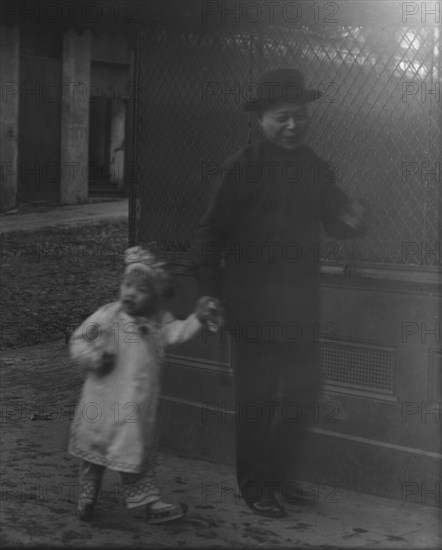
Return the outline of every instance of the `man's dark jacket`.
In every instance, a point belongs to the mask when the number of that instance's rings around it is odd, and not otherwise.
[[[262,340],[311,341],[314,323],[319,324],[319,247],[321,222],[328,236],[338,239],[359,236],[363,231],[355,231],[340,218],[348,209],[350,199],[336,184],[334,173],[326,162],[316,155],[310,147],[302,145],[293,150],[282,149],[266,141],[245,148],[228,159],[222,170],[208,209],[201,222],[196,235],[193,257],[200,294],[219,298],[225,302],[227,328],[248,331],[249,339],[260,332]]]

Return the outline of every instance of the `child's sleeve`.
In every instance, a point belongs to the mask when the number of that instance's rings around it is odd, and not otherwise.
[[[109,337],[109,327],[111,323],[109,315],[109,305],[101,308],[86,319],[74,332],[71,338],[70,345],[70,351],[71,357],[78,365],[82,371],[93,371],[98,372],[101,368],[102,364],[103,352],[106,351],[113,352],[109,344],[113,339]]]
[[[202,325],[194,313],[190,315],[184,320],[178,320],[169,312],[165,312],[162,317],[161,322],[161,331],[164,339],[165,345],[177,344],[182,343],[192,338],[200,329]]]

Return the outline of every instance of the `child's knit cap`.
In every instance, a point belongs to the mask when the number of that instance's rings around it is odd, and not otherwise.
[[[171,288],[171,282],[170,277],[166,269],[166,263],[159,260],[151,250],[137,245],[126,250],[124,256],[124,260],[125,268],[124,275],[137,271],[146,276],[158,294],[163,295],[170,294]]]

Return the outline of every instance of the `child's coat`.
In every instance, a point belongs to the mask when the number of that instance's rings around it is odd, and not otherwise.
[[[194,314],[182,321],[175,320],[170,313],[162,312],[154,319],[131,317],[123,311],[119,301],[102,307],[93,314],[74,332],[71,342],[71,356],[87,374],[80,400],[75,413],[68,449],[70,453],[84,460],[123,472],[141,473],[155,456],[155,435],[156,417],[160,391],[160,373],[166,345],[183,342],[195,335],[202,325]],[[115,355],[115,364],[108,374],[99,374],[104,351]]]

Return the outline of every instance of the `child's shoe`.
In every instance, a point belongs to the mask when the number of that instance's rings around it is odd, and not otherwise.
[[[92,519],[94,507],[98,496],[99,488],[95,482],[91,481],[81,483],[79,499],[77,503],[76,513],[78,518],[83,521],[89,521]]]
[[[186,515],[188,508],[186,504],[171,504],[165,503],[160,500],[147,506],[147,515],[146,519],[149,524],[160,524],[169,522],[183,518]]]

